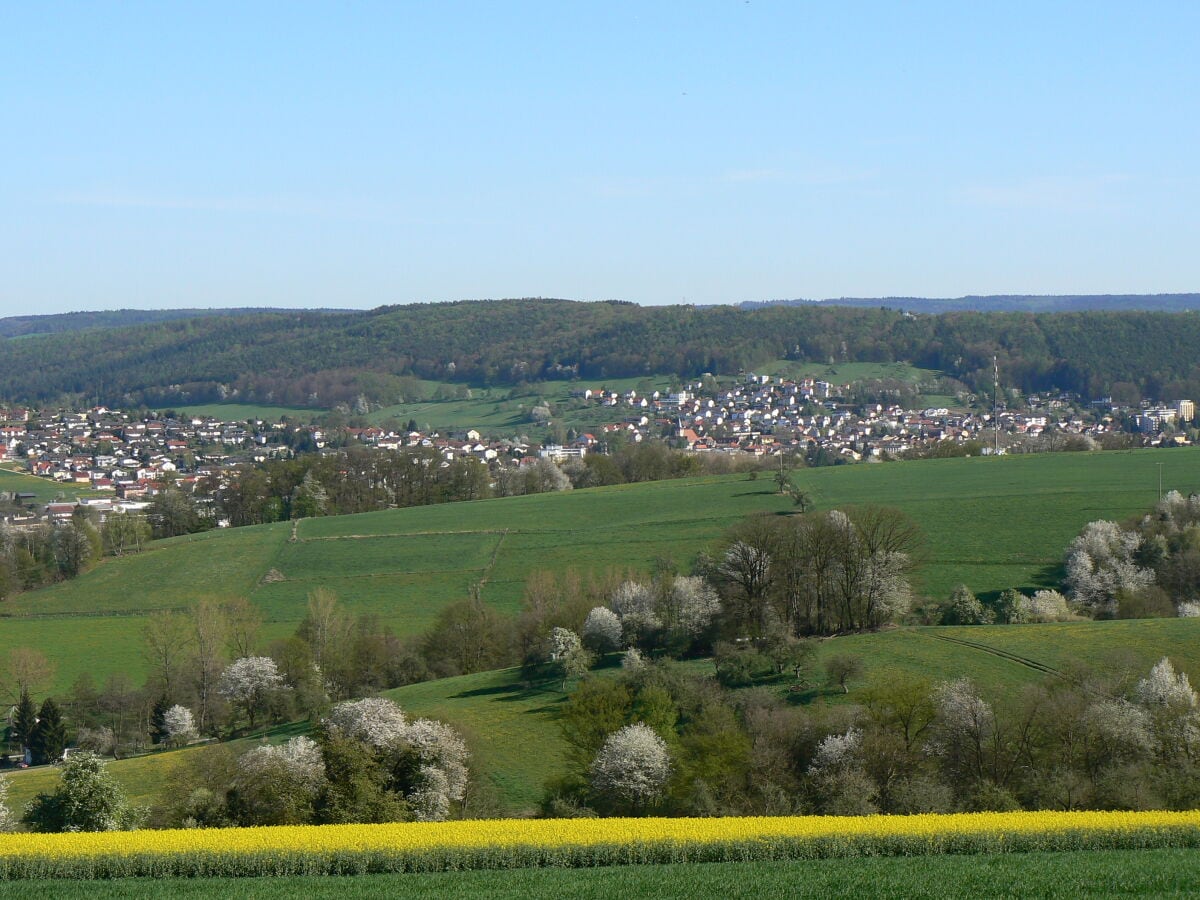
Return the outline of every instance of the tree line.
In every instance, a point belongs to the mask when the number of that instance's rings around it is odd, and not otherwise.
[[[1094,670],[1081,665],[1010,696],[989,696],[966,677],[942,682],[893,670],[853,687],[852,702],[838,706],[801,705],[775,690],[735,690],[671,663],[628,659],[617,676],[587,676],[566,701],[559,721],[569,748],[567,775],[549,785],[542,807],[545,815],[747,815],[917,813],[1033,809],[1192,809],[1200,800],[1200,701],[1185,675],[1164,658],[1148,672]]]

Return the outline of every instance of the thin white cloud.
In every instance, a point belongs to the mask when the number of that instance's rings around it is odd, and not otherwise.
[[[277,199],[245,197],[167,195],[102,189],[57,194],[51,201],[59,205],[97,207],[104,208],[223,212],[294,213],[303,211],[302,205],[292,201]]]
[[[1116,208],[1118,204],[1115,188],[1129,181],[1129,176],[1109,174],[1096,176],[1044,176],[997,184],[979,184],[966,187],[957,192],[956,199],[964,204],[999,209],[1035,210],[1061,212],[1090,212]]]

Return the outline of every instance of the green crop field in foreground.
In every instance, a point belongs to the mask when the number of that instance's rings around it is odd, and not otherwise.
[[[366,899],[398,896],[452,900],[485,896],[499,900],[554,900],[652,896],[665,900],[690,900],[695,897],[766,898],[884,897],[947,900],[1008,896],[1053,898],[1182,896],[1200,893],[1200,854],[1193,850],[1137,850],[954,856],[839,859],[792,862],[714,863],[605,867],[590,869],[537,869],[336,877],[115,879],[110,881],[35,881],[6,883],[4,894],[13,900],[32,900],[49,896],[70,900],[148,897],[236,897],[285,900],[297,897]]]
[[[517,611],[528,574],[535,570],[648,571],[656,558],[669,555],[684,570],[731,525],[750,512],[792,514],[791,502],[775,493],[770,477],[720,476],[407,509],[301,521],[293,543],[291,523],[225,530],[159,542],[140,555],[106,560],[79,579],[16,597],[0,605],[0,645],[38,647],[59,666],[55,690],[64,691],[80,671],[89,670],[99,681],[116,670],[142,675],[141,634],[149,610],[183,608],[201,598],[249,597],[267,618],[266,638],[290,634],[303,617],[306,597],[316,586],[331,589],[353,610],[371,612],[402,635],[423,632],[446,604],[466,598],[477,585],[484,600],[503,612]],[[1063,549],[1084,524],[1096,518],[1125,518],[1148,509],[1156,500],[1159,463],[1165,487],[1185,492],[1200,490],[1200,449],[940,460],[799,470],[793,480],[811,494],[819,510],[866,502],[893,505],[905,510],[923,529],[927,541],[915,579],[918,592],[942,598],[960,581],[984,596],[1014,586],[1028,591],[1058,584]]]

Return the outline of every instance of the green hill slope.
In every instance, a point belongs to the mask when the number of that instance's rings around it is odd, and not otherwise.
[[[106,561],[79,579],[20,596],[0,606],[0,645],[38,647],[58,665],[57,690],[65,690],[82,670],[101,680],[115,670],[142,677],[141,631],[149,610],[184,607],[200,598],[248,597],[265,612],[267,639],[291,633],[303,617],[307,593],[319,585],[331,589],[353,610],[374,613],[403,635],[422,632],[446,604],[466,597],[479,584],[483,599],[505,613],[517,611],[528,574],[535,570],[648,570],[655,557],[670,556],[684,568],[734,521],[752,512],[790,513],[790,501],[775,494],[769,480],[730,476],[653,483],[305,520],[293,531],[290,522],[215,532],[157,543],[141,555]],[[1200,490],[1200,449],[1165,452],[1065,454],[988,459],[961,459],[803,470],[794,476],[823,509],[862,503],[894,504],[909,513],[924,529],[928,545],[917,579],[918,590],[942,598],[960,581],[982,595],[1012,587],[1031,589],[1057,583],[1063,548],[1085,523],[1096,518],[1122,518],[1144,511],[1157,497],[1157,464],[1162,463],[1164,486],[1185,492]]]
[[[1200,675],[1200,622],[1194,618],[1016,626],[984,626],[968,628],[908,628],[828,639],[820,643],[814,671],[827,655],[847,653],[862,657],[865,671],[847,696],[837,689],[820,686],[802,694],[791,694],[783,683],[776,690],[798,702],[821,704],[854,703],[862,685],[903,672],[938,681],[969,675],[990,699],[1013,697],[1023,686],[1037,682],[1082,661],[1109,672],[1144,674],[1162,655],[1169,655],[1182,670]],[[473,769],[484,781],[498,811],[509,814],[527,813],[535,808],[548,778],[562,773],[566,751],[556,720],[556,712],[566,697],[556,684],[524,685],[516,668],[408,685],[385,693],[412,715],[434,717],[451,723],[466,736],[474,754]],[[184,750],[113,762],[109,768],[138,803],[153,804],[167,787],[171,770],[196,750]],[[49,767],[11,773],[10,805],[17,810],[37,792],[51,788],[54,776]],[[274,740],[306,730],[303,723],[272,730]],[[712,672],[707,660],[683,664],[700,674]],[[257,740],[244,738],[233,746],[249,749]]]

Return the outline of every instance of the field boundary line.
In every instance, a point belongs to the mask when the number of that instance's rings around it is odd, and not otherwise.
[[[1043,663],[988,645],[964,639],[930,633],[926,631],[921,631],[917,633],[933,639],[952,643],[978,650],[1047,674],[1063,679],[1067,677],[1063,672]]]
[[[482,576],[477,586],[481,590],[486,585],[493,570],[496,564],[500,550],[508,533],[506,528],[500,535],[494,548],[489,562],[483,571]]]
[[[298,543],[323,542],[349,540],[363,540],[425,536],[482,535],[507,535],[509,529],[480,529],[475,530],[441,531],[416,531],[389,533],[369,534],[332,535],[311,537],[301,537]]]

